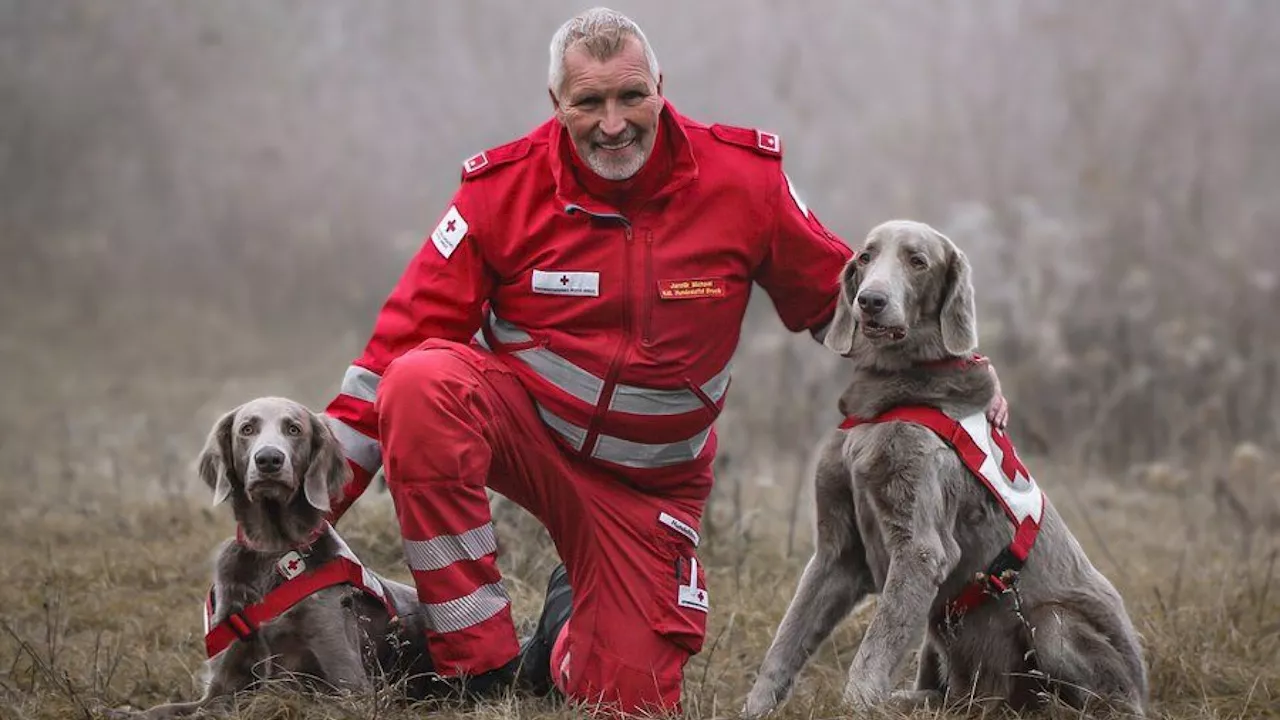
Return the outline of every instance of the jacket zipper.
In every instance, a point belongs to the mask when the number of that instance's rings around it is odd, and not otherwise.
[[[653,235],[651,230],[646,230],[644,253],[644,283],[639,295],[641,304],[641,344],[647,347],[652,345],[651,327],[652,323],[652,314],[656,300],[654,296],[653,249]]]
[[[632,290],[632,278],[631,259],[633,243],[633,230],[630,220],[619,214],[594,213],[577,205],[568,205],[565,210],[571,213],[575,211],[583,212],[594,217],[616,219],[623,224],[625,247],[623,310],[622,315],[623,335],[607,370],[599,399],[586,429],[586,434],[579,455],[583,458],[590,458],[594,451],[600,432],[600,426],[606,413],[623,364],[630,350],[634,325],[631,320]]]

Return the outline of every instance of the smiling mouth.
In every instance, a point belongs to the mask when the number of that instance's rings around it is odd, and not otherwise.
[[[608,152],[617,152],[625,149],[635,144],[637,138],[633,137],[625,141],[614,143],[605,143],[597,142],[596,146]]]
[[[875,340],[888,338],[895,341],[899,341],[905,338],[908,330],[904,327],[890,327],[871,321],[864,320],[862,324],[862,333],[865,337]]]

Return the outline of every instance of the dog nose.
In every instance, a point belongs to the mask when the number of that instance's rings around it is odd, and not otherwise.
[[[279,471],[283,466],[285,457],[283,452],[274,448],[265,448],[254,454],[254,461],[257,468],[260,472],[267,473],[274,473]]]
[[[888,298],[884,293],[870,290],[866,290],[858,294],[857,298],[857,302],[860,308],[865,312],[871,315],[875,315],[883,311],[887,304]]]

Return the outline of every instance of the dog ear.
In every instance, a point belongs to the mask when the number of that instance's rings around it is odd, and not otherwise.
[[[216,506],[224,502],[233,490],[233,476],[236,471],[232,457],[232,426],[239,407],[223,415],[214,425],[209,434],[197,464],[198,474],[213,492],[212,506]]]
[[[856,257],[847,262],[841,273],[840,282],[840,292],[833,318],[826,331],[823,343],[826,347],[841,355],[846,355],[851,351],[854,338],[858,328],[858,321],[852,305],[858,289],[858,269]]]
[[[959,356],[974,352],[978,345],[978,337],[976,325],[976,312],[970,265],[964,253],[947,236],[942,236],[949,247],[949,262],[946,270],[943,300],[940,313],[940,327],[943,344],[948,353]]]
[[[311,454],[304,478],[304,492],[308,503],[321,512],[328,513],[331,508],[331,499],[339,494],[344,486],[351,480],[353,473],[347,462],[340,443],[327,424],[321,416],[314,412],[310,414],[311,434]]]

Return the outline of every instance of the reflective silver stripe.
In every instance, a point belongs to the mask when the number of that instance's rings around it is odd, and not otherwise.
[[[439,570],[459,561],[478,559],[495,552],[497,548],[496,538],[491,525],[486,524],[458,535],[444,535],[426,541],[404,540],[404,549],[409,566],[412,570],[423,571]]]
[[[709,427],[686,440],[670,443],[649,444],[630,441],[607,435],[599,435],[591,457],[628,467],[647,468],[663,467],[690,461],[698,457],[706,444],[710,431]],[[567,441],[576,450],[581,450],[586,434],[586,430],[554,414],[539,404],[537,410],[545,423]]]
[[[604,382],[555,353],[541,348],[531,348],[513,353],[549,382],[563,391],[588,404],[594,406],[599,400]],[[516,326],[500,318],[496,314],[490,312],[490,327],[497,341],[506,344],[532,342],[532,337]]]
[[[380,381],[380,376],[365,368],[353,365],[346,370],[340,389],[340,393],[371,402],[375,401],[377,388]]]
[[[498,317],[495,312],[490,311],[490,327],[498,341],[504,343],[508,344],[528,342],[532,342],[532,337],[522,330],[513,324]]]
[[[512,352],[552,385],[590,406],[594,406],[599,402],[605,381],[555,353],[540,346]],[[619,384],[609,402],[609,410],[640,415],[678,415],[697,411],[704,408],[704,402],[689,389],[655,389]],[[505,344],[531,342],[531,336],[516,326],[490,313],[490,327],[496,339]],[[725,394],[731,377],[731,367],[727,365],[720,372],[701,386],[700,390],[714,402],[718,402]],[[488,347],[481,336],[481,346]]]
[[[701,409],[705,406],[696,395],[688,390],[658,390],[626,385],[617,385],[608,409],[632,414],[651,415],[670,415],[687,413]],[[731,367],[727,365],[718,374],[701,386],[701,390],[713,403],[719,401],[724,395],[728,387],[731,374]]]
[[[565,392],[593,407],[598,403],[603,388],[603,382],[562,357],[544,349],[530,349],[513,353],[549,382]]]
[[[370,473],[376,473],[381,466],[382,461],[380,445],[375,440],[359,432],[345,423],[325,414],[325,418],[334,434],[342,445],[345,456]]]
[[[441,603],[424,603],[423,605],[432,623],[432,629],[438,633],[456,632],[478,624],[492,617],[509,605],[509,598],[500,582],[483,586],[467,596]]]
[[[689,439],[675,443],[655,444],[647,444],[634,442],[606,435],[599,436],[592,457],[628,467],[641,468],[663,467],[690,461],[699,456],[709,436],[710,427]]]
[[[581,451],[586,435],[587,430],[562,419],[538,403],[537,411],[544,422],[566,440],[574,450]]]

